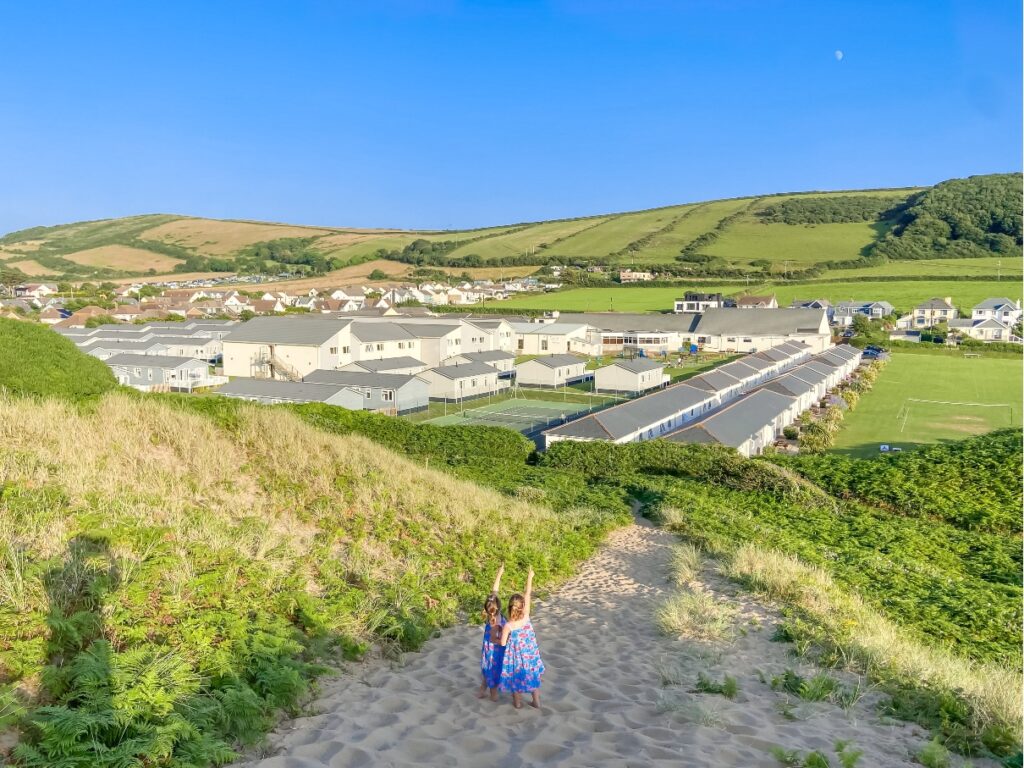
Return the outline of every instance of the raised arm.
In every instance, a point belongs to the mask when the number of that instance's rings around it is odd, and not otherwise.
[[[532,566],[529,569],[526,584],[524,600],[525,603],[524,608],[524,618],[529,618],[531,606],[532,588],[532,584],[534,573]]]
[[[497,571],[495,577],[492,588],[492,594],[496,595],[499,593],[501,577],[502,577],[504,570],[504,564],[502,564]]]

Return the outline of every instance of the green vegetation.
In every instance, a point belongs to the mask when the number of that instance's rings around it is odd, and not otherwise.
[[[82,354],[70,341],[46,327],[26,322],[0,318],[0,390],[19,395],[53,396],[77,400],[98,395],[114,388],[116,383],[109,367],[96,358]]]
[[[879,377],[872,390],[862,396],[855,412],[848,414],[836,436],[835,450],[855,456],[870,456],[878,453],[881,443],[905,448],[951,440],[1021,424],[1020,406],[1023,396],[1019,359],[964,358],[962,354],[922,354],[913,349],[894,351],[884,375]]]
[[[766,223],[782,223],[790,225],[859,222],[872,222],[881,219],[888,218],[887,213],[896,206],[892,197],[865,195],[842,197],[796,197],[785,199],[780,202],[764,206],[755,214]]]
[[[713,680],[704,672],[698,673],[698,680],[695,686],[695,692],[717,694],[729,699],[734,699],[739,691],[739,686],[735,677],[725,675],[721,682]]]
[[[881,241],[874,250],[875,255],[894,260],[989,256],[997,254],[1020,258],[1022,254],[1022,173],[979,176],[947,181],[911,197],[893,232]]]

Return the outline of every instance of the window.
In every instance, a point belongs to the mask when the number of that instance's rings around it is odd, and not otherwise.
[[[384,345],[383,343],[379,343],[377,344],[376,345],[376,351],[383,351],[384,349]]]
[[[461,380],[458,382],[459,386],[458,388],[461,389],[459,390],[464,389],[464,387],[465,381],[463,380]]]
[[[400,349],[400,350],[405,348],[405,343],[403,342],[398,342],[398,349]]]
[[[137,367],[134,370],[134,372],[136,377],[141,377],[141,368]]]
[[[342,349],[342,353],[345,354],[349,354],[350,352],[350,347],[348,346],[343,346]]]
[[[543,352],[548,350],[548,340],[546,339],[542,339],[540,343],[540,348]]]
[[[333,355],[337,355],[338,349],[337,347],[330,347],[329,350],[329,354]]]
[[[148,376],[148,380],[152,381],[153,379],[153,372],[150,368],[147,372]],[[173,379],[174,375],[172,372],[172,377]]]
[[[370,399],[372,395],[372,389],[370,388],[366,388],[364,392],[364,395],[366,399]]]
[[[394,390],[382,390],[382,400],[386,402],[394,402]]]
[[[365,351],[368,352],[372,352],[373,350],[373,346],[372,344],[369,344],[365,345]]]
[[[470,384],[472,388],[475,388],[477,385],[477,380],[476,378],[472,378]]]

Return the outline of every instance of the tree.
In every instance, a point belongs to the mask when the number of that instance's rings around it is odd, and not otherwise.
[[[389,275],[381,270],[379,269],[374,269],[368,276],[369,280],[374,281],[378,281],[385,280],[389,279]]]

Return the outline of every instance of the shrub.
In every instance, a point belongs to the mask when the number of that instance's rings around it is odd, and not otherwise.
[[[110,368],[101,361],[79,351],[72,342],[49,328],[21,321],[0,318],[0,392],[6,390],[18,395],[50,396],[75,400],[94,396],[115,388],[116,382]]]
[[[783,428],[783,434],[786,439],[793,440],[797,439],[799,436],[799,429],[795,426],[789,425]]]

